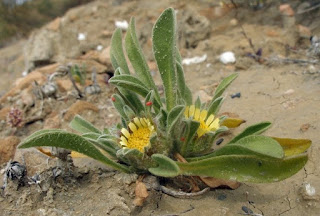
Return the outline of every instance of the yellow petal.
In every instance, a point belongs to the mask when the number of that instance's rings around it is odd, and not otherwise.
[[[123,128],[122,127],[121,132],[126,138],[130,138],[130,134],[127,129]]]
[[[142,126],[139,119],[136,117],[132,120],[134,120],[134,122],[138,127],[139,128],[143,127]]]
[[[201,128],[200,127],[197,131],[198,138],[199,137],[200,137],[206,133],[207,131]]]
[[[186,106],[184,113],[185,117],[185,118],[189,118],[189,114],[188,116],[189,112],[189,106]]]
[[[130,122],[129,125],[128,125],[132,132],[135,132],[137,129],[136,125],[134,123]]]
[[[199,121],[200,111],[201,110],[197,108],[195,111],[194,118],[195,120]]]
[[[205,120],[207,115],[207,111],[206,110],[202,110],[200,116],[200,120],[204,120],[203,121]]]
[[[141,118],[140,120],[141,124],[143,127],[147,127],[148,126],[147,121],[147,119],[145,118]]]
[[[194,116],[195,108],[195,106],[193,105],[191,105],[189,111],[189,117],[190,117]]]
[[[212,130],[217,130],[219,127],[219,119],[218,118],[216,119],[210,124],[209,129]]]
[[[120,144],[122,147],[126,147],[127,145],[128,144],[121,142],[123,141],[120,141]]]
[[[127,139],[123,136],[120,137],[120,138],[122,142],[127,144]]]
[[[214,119],[214,115],[211,114],[206,121],[206,125],[210,125]]]

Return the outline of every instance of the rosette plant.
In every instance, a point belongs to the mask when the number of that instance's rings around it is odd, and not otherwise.
[[[70,124],[71,128],[81,133],[80,135],[61,130],[43,130],[36,132],[23,141],[19,148],[24,148],[44,146],[60,147],[81,153],[99,161],[117,170],[128,173],[150,173],[156,176],[167,177],[174,177],[179,175],[194,176],[204,176],[244,182],[273,182],[282,180],[296,174],[306,163],[308,158],[305,152],[311,145],[311,141],[294,139],[269,137],[260,134],[271,126],[271,122],[262,122],[248,127],[217,150],[213,150],[214,143],[230,128],[240,125],[238,121],[224,116],[219,116],[218,112],[224,99],[223,92],[238,75],[233,74],[225,78],[216,89],[210,103],[202,103],[199,98],[193,101],[191,92],[185,81],[181,58],[176,43],[176,19],[174,9],[168,8],[163,12],[154,25],[152,34],[153,52],[163,84],[164,94],[160,94],[151,74],[136,35],[134,18],[132,18],[124,40],[125,53],[123,48],[122,33],[120,29],[115,30],[112,39],[110,56],[115,72],[110,81],[117,89],[112,96],[112,103],[121,116],[121,122],[112,128],[100,130],[79,116],[75,117]],[[125,54],[131,63],[134,73],[129,69]],[[177,155],[185,159],[185,161],[177,160]]]

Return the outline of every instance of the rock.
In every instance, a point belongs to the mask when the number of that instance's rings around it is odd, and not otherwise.
[[[303,198],[303,199],[308,200],[317,200],[319,199],[319,195],[316,192],[315,186],[314,188],[310,183],[305,183],[300,189],[301,194]]]
[[[76,64],[80,66],[84,65],[86,69],[87,73],[92,73],[93,69],[95,69],[97,73],[105,73],[108,69],[108,67],[93,60],[87,59],[83,60],[73,59],[66,59],[68,60],[64,60],[64,64],[69,64],[70,62],[73,66],[74,65]]]
[[[35,100],[34,95],[31,90],[30,88],[26,88],[28,89],[24,89],[21,93],[20,96],[22,103],[25,107],[30,107],[34,105],[35,104]]]
[[[46,27],[48,30],[54,31],[58,31],[60,27],[61,19],[59,16],[58,18],[57,18],[49,23]]]
[[[238,24],[238,20],[234,18],[235,19],[231,19],[230,21],[230,25],[233,26],[239,25]]]
[[[51,65],[44,66],[40,68],[37,68],[37,72],[38,71],[44,74],[50,74],[54,73],[59,67],[60,65],[59,63],[55,63],[53,64],[49,64]]]
[[[220,55],[219,60],[224,64],[235,63],[236,61],[236,60],[235,56],[233,52],[227,51],[229,52],[225,52]]]
[[[95,105],[86,101],[82,101],[78,100],[77,102],[70,106],[67,112],[65,113],[64,118],[65,121],[71,121],[73,117],[77,114],[81,114],[83,111],[90,110],[96,112],[100,111],[99,110]]]
[[[283,4],[279,6],[279,10],[282,14],[283,15],[290,16],[294,16],[294,14],[295,14],[293,10],[289,4]]]
[[[310,38],[312,35],[311,30],[307,27],[299,24],[298,27],[298,29],[300,37],[306,38]]]
[[[203,16],[198,13],[193,9],[191,7],[187,7],[186,9],[181,11],[181,18],[180,16],[178,27],[179,25],[179,34],[182,38],[180,42],[182,47],[188,48],[197,46],[199,42],[208,38],[209,38],[211,29],[209,20],[204,16]]]
[[[71,90],[72,88],[73,90],[73,85],[71,81],[68,79],[64,79],[62,80],[56,80],[56,83],[60,92],[66,92]]]
[[[47,117],[44,123],[44,129],[56,129],[60,128],[61,124],[61,121],[58,113],[54,112]]]
[[[6,121],[7,119],[7,117],[11,109],[10,107],[5,107],[1,109],[0,112],[0,120],[2,121]]]
[[[16,80],[15,84],[14,82],[14,87],[10,89],[7,93],[0,98],[0,103],[4,103],[7,99],[9,97],[11,97],[19,93],[24,89],[28,88],[32,88],[32,83],[35,81],[37,81],[40,85],[44,83],[46,81],[46,77],[41,73],[38,71],[33,71],[26,76],[22,78]]]
[[[109,67],[107,68],[111,68],[112,66],[110,56],[110,46],[109,46],[104,49],[102,51],[99,55],[98,58],[98,60],[100,63],[105,65]]]
[[[302,132],[305,132],[309,129],[311,125],[308,123],[304,123],[306,124],[302,124],[300,127],[300,131]]]
[[[94,50],[91,50],[86,53],[86,54],[81,56],[80,59],[89,60],[99,61],[99,57],[100,55],[98,51]]]
[[[10,136],[6,138],[0,140],[0,165],[8,161],[14,157],[17,145],[20,143],[20,139],[18,137],[14,136]]]

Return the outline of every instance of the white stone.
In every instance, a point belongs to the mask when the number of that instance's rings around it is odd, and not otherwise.
[[[313,186],[312,187],[310,183],[306,183],[308,184],[305,184],[305,188],[306,194],[310,196],[314,196],[316,192],[315,188]]]
[[[102,45],[98,45],[96,49],[98,50],[96,51],[101,51],[104,47]]]
[[[236,59],[234,53],[230,51],[226,52],[225,52],[220,55],[219,60],[224,64],[235,63],[236,61]]]
[[[115,25],[116,27],[121,29],[124,30],[128,29],[128,23],[125,19],[124,21],[115,21]]]
[[[81,41],[85,40],[86,39],[86,35],[83,33],[79,33],[78,36],[78,40]]]
[[[182,64],[184,65],[197,64],[203,62],[207,59],[207,54],[202,55],[204,56],[198,56],[191,58],[187,58],[183,59]]]

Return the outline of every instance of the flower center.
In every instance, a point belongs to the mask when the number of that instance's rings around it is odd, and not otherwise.
[[[122,134],[120,138],[121,139],[120,143],[122,147],[133,149],[136,149],[143,153],[144,152],[144,148],[150,144],[149,140],[152,133],[154,133],[154,127],[148,119],[144,118],[134,118],[133,121],[128,124],[128,126],[130,130],[130,133],[126,128],[122,128],[121,131]]]
[[[127,145],[128,148],[133,149],[133,148],[137,149],[142,152],[144,151],[144,147],[148,145],[149,143],[150,136],[151,130],[150,132],[149,128],[139,128],[130,135],[130,138],[128,138]]]

